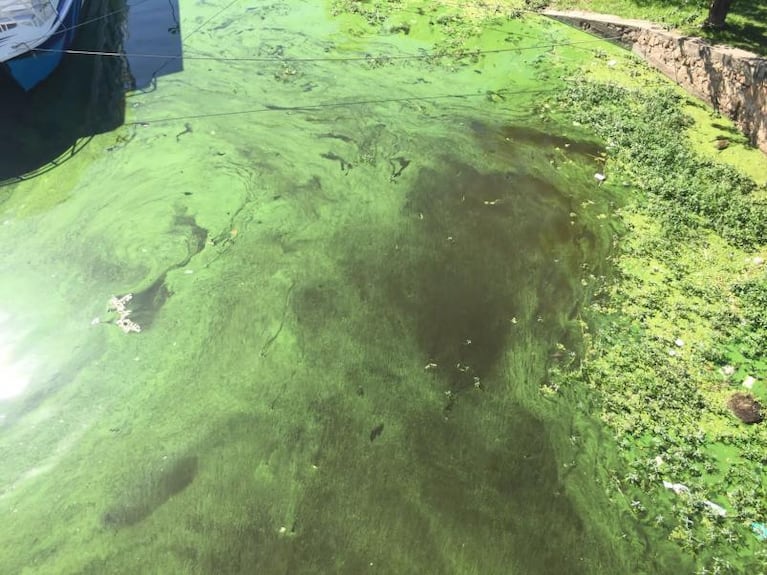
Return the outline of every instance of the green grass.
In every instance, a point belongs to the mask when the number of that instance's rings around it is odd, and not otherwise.
[[[715,43],[725,44],[751,51],[761,55],[767,55],[767,2],[742,0],[735,2],[727,18],[725,29],[717,31],[701,29],[701,25],[707,15],[708,2],[704,0],[554,0],[548,4],[550,8],[569,10],[584,10],[615,15],[625,18],[633,18],[653,21],[677,29],[684,34],[704,37]]]

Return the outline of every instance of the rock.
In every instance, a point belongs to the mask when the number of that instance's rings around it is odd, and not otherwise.
[[[728,399],[727,405],[734,414],[743,422],[749,424],[759,423],[763,421],[763,416],[761,412],[761,405],[752,395],[740,392],[736,392]]]
[[[730,144],[729,140],[725,138],[715,140],[715,146],[716,150],[722,150],[726,149],[729,145]]]
[[[752,376],[747,376],[742,383],[742,386],[748,389],[751,389],[756,381],[756,379]]]

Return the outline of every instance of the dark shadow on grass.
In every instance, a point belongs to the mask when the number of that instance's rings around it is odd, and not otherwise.
[[[727,136],[741,136],[740,132],[735,128],[733,126],[725,125],[721,123],[716,122],[712,122],[710,126],[722,132],[726,132]]]
[[[625,5],[628,7],[632,5],[640,9],[667,9],[678,10],[678,14],[669,13],[669,18],[663,24],[683,28],[689,35],[702,37],[715,44],[724,44],[750,51],[763,56],[767,56],[767,3],[742,0],[733,3],[726,20],[725,27],[718,30],[701,28],[707,14],[706,8],[693,8],[688,0],[626,0]],[[616,16],[626,16],[616,8]],[[585,1],[582,9],[591,9]],[[653,20],[649,13],[643,19]]]
[[[707,78],[706,84],[692,77],[694,69],[689,67],[685,69],[686,75],[685,83],[695,91],[705,90],[702,96],[719,112],[733,120],[752,146],[760,145],[759,134],[764,133],[767,121],[751,103],[758,102],[762,88],[759,78],[763,74],[764,66],[759,66],[759,61],[753,62],[748,59],[730,61],[726,54],[719,48],[702,43],[698,55],[702,61]],[[744,85],[738,85],[730,73],[735,65],[746,78]],[[677,42],[681,53],[685,53],[686,38],[679,38]]]
[[[762,56],[767,56],[767,26],[758,23],[734,21],[731,18],[726,24],[725,28],[718,30],[711,30],[701,29],[701,36],[712,43],[719,44],[723,44],[750,51]],[[767,10],[764,15],[759,17],[763,19],[767,22]]]

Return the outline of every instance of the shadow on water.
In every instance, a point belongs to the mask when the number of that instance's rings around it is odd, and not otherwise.
[[[125,0],[111,0],[104,2],[86,2],[80,25],[71,50],[103,52],[107,55],[67,54],[51,76],[30,92],[25,92],[6,76],[0,74],[0,122],[7,137],[0,138],[0,183],[11,183],[38,170],[52,169],[66,161],[86,144],[89,137],[114,130],[125,122],[126,90],[144,89],[153,84],[158,76],[182,70],[177,0],[143,0],[130,7]],[[169,59],[143,58],[132,55],[128,51],[167,55]]]
[[[0,182],[19,177],[52,162],[71,149],[78,139],[115,129],[124,122],[125,98],[123,83],[126,71],[124,59],[111,57],[82,57],[68,54],[49,78],[29,93],[25,93],[8,78],[0,79],[0,122],[11,137],[0,139]],[[109,2],[87,2],[82,18],[86,23],[75,38],[72,49],[112,52],[121,51],[123,28],[125,19],[124,0],[113,0]]]

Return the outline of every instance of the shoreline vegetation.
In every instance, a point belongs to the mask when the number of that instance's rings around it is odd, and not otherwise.
[[[628,473],[612,473],[614,484],[641,521],[660,530],[697,558],[699,573],[735,573],[764,572],[767,562],[766,548],[757,535],[767,516],[767,498],[761,469],[767,458],[767,436],[764,425],[749,425],[740,421],[728,406],[744,395],[764,404],[767,372],[763,355],[767,333],[763,312],[766,303],[764,189],[731,167],[708,160],[692,151],[686,130],[695,128],[683,111],[683,97],[671,87],[658,91],[587,80],[576,82],[552,105],[597,133],[608,144],[608,171],[631,196],[618,212],[626,231],[617,239],[613,276],[596,289],[585,318],[594,331],[585,334],[587,355],[572,372],[553,367],[547,389],[550,393],[565,389],[577,397],[584,385],[595,392],[596,413],[614,434]]]
[[[649,530],[661,534],[694,559],[698,574],[767,572],[767,485],[761,468],[767,463],[767,424],[759,423],[767,403],[767,318],[767,180],[763,155],[739,142],[720,157],[715,135],[724,131],[738,142],[731,124],[671,84],[627,52],[611,46],[593,50],[592,65],[570,70],[563,92],[541,103],[538,114],[543,121],[568,122],[599,137],[606,144],[605,184],[623,199],[615,214],[623,231],[616,236],[609,275],[589,277],[591,296],[581,316],[583,355],[558,346],[541,393],[553,401],[563,399],[592,413],[613,436],[622,462],[608,470],[607,494]],[[508,1],[493,8],[482,2],[434,2],[433,7],[452,28],[445,54],[455,54],[485,27],[509,17],[527,17],[525,12],[541,3]],[[659,19],[673,26],[692,26],[704,21],[707,5],[689,7],[687,2],[671,2],[658,9],[651,5],[621,12],[627,1],[581,2],[560,0],[550,7],[607,11],[623,17]],[[376,27],[405,26],[415,2],[336,0],[333,13],[354,13]],[[728,36],[753,27],[748,18],[767,9],[762,2],[739,14],[736,2],[726,31],[701,34],[764,53],[766,49],[745,32],[734,42]]]

